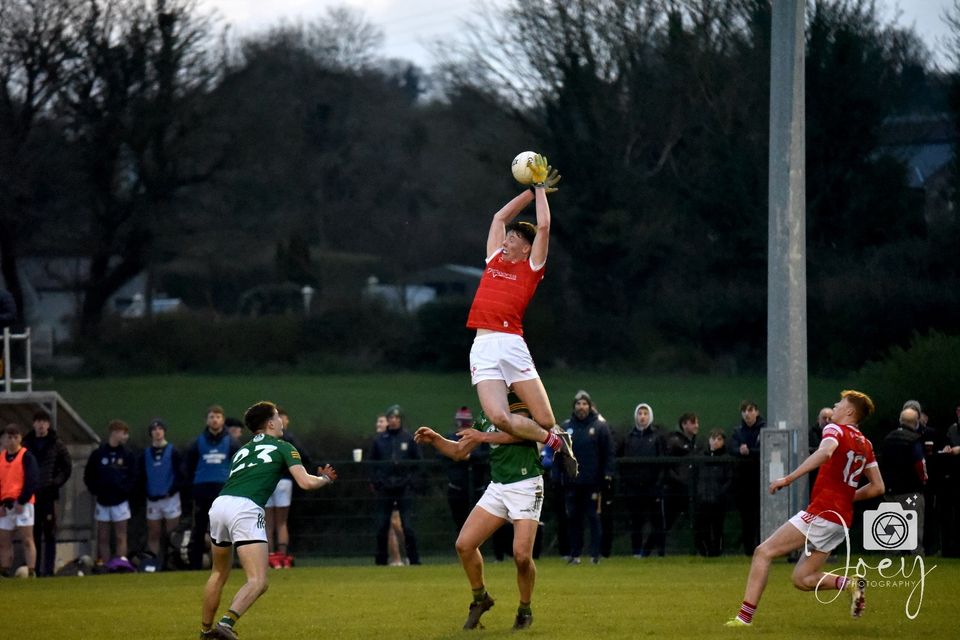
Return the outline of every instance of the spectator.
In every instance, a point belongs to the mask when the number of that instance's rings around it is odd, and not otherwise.
[[[630,505],[631,523],[631,547],[634,558],[649,557],[655,548],[659,556],[663,556],[665,551],[662,500],[663,465],[647,461],[620,466],[621,487]],[[634,426],[627,435],[619,454],[628,458],[650,458],[665,455],[665,446],[658,426],[654,424],[654,412],[649,404],[639,403],[634,411]],[[650,527],[645,541],[643,535],[644,527]]]
[[[808,443],[808,455],[814,453],[819,447],[822,436],[822,432],[824,427],[831,422],[834,410],[830,407],[824,407],[819,411],[816,423],[810,428]],[[816,480],[819,469],[815,469],[810,475],[808,479],[808,498],[811,493]]]
[[[693,464],[686,461],[670,464],[666,471],[664,481],[664,537],[674,526],[682,514],[688,512]],[[681,415],[678,421],[678,430],[666,437],[665,452],[668,457],[687,457],[696,450],[696,440],[699,430],[699,419],[695,413],[688,412]]]
[[[148,432],[151,442],[142,452],[140,463],[141,484],[146,488],[147,549],[151,557],[141,566],[141,570],[152,572],[163,569],[165,560],[161,556],[161,549],[166,550],[168,537],[177,529],[182,512],[180,493],[180,489],[183,484],[183,473],[181,456],[176,448],[166,440],[167,426],[161,418],[154,418],[148,426]]]
[[[379,565],[386,565],[388,561],[388,538],[394,509],[399,510],[408,562],[413,565],[420,564],[415,533],[412,526],[413,508],[413,490],[414,476],[418,471],[408,462],[421,459],[420,449],[415,443],[412,435],[403,428],[403,414],[399,405],[393,405],[386,411],[387,429],[375,438],[367,458],[373,465],[373,488],[377,495],[377,545],[375,561]]]
[[[746,400],[741,403],[741,421],[739,427],[734,430],[731,439],[731,453],[740,460],[734,475],[734,497],[741,519],[741,540],[744,552],[747,556],[752,556],[754,550],[760,541],[760,497],[761,493],[760,456],[760,430],[766,427],[765,419],[760,415],[758,406],[754,401]]]
[[[703,455],[708,458],[700,464],[697,484],[694,534],[696,547],[699,554],[708,558],[722,555],[724,523],[726,510],[726,501],[728,497],[732,480],[732,469],[727,451],[724,432],[720,429],[714,429],[709,433],[708,446]]]
[[[394,509],[391,515],[391,524],[388,536],[388,561],[390,566],[404,566],[409,564],[409,560],[404,557],[403,551],[405,544],[403,537],[403,527],[398,510]],[[377,417],[375,425],[375,434],[381,434],[386,432],[388,422],[385,414],[381,413]]]
[[[923,488],[924,498],[924,512],[923,517],[925,525],[924,535],[921,541],[924,551],[928,554],[934,554],[940,552],[940,500],[944,484],[944,471],[934,453],[943,449],[946,442],[944,437],[924,420],[925,413],[919,401],[911,399],[904,402],[902,409],[913,409],[919,417],[919,423],[918,432],[923,443],[923,447],[927,468],[927,481]]]
[[[566,477],[561,464],[554,465],[554,451],[548,447],[544,447],[541,452],[541,463],[544,469],[545,495],[544,511],[550,516],[556,527],[556,544],[558,553],[566,561],[570,561],[570,552],[569,531],[564,492]]]
[[[601,554],[601,530],[602,490],[612,481],[614,460],[613,444],[609,427],[599,414],[589,394],[582,390],[575,393],[572,416],[564,423],[563,428],[571,437],[573,444],[573,452],[579,463],[579,474],[564,485],[571,547],[569,564],[580,564],[580,558],[584,543],[584,515],[589,523],[591,532],[591,557],[594,564],[599,562]]]
[[[51,426],[51,419],[48,413],[41,409],[33,414],[33,430],[24,437],[23,444],[36,458],[39,470],[38,488],[35,497],[35,512],[34,539],[37,556],[36,572],[38,576],[53,576],[56,566],[55,561],[57,541],[57,526],[59,490],[69,479],[72,473],[72,463],[68,449]]]
[[[12,535],[15,530],[19,533],[23,549],[25,563],[29,577],[34,577],[37,556],[33,533],[35,519],[34,498],[38,485],[38,464],[33,454],[22,445],[22,429],[20,425],[12,423],[6,426],[0,438],[0,518],[0,576],[11,576],[13,557]]]
[[[192,444],[186,453],[184,479],[192,484],[193,512],[193,523],[189,545],[189,563],[191,569],[203,569],[203,557],[206,547],[206,537],[209,526],[209,510],[229,476],[232,457],[240,448],[239,443],[229,436],[225,428],[225,421],[223,407],[214,404],[207,411],[205,428]]]
[[[136,455],[125,445],[129,438],[129,426],[121,420],[112,420],[108,425],[108,439],[90,454],[84,472],[84,481],[87,488],[96,499],[95,518],[97,522],[98,541],[97,550],[98,556],[96,571],[134,571],[127,558],[128,551],[127,528],[131,514],[129,500],[138,479]],[[115,540],[115,554],[110,554],[111,530]]]
[[[238,443],[238,446],[242,446],[244,442],[243,423],[238,419],[231,417],[227,417],[224,421],[224,425],[231,439]]]
[[[923,554],[923,547],[925,499],[923,493],[923,489],[927,481],[927,474],[922,437],[919,432],[920,426],[920,415],[914,408],[906,408],[900,414],[899,427],[887,434],[882,445],[880,463],[880,470],[885,482],[886,500],[899,502],[903,508],[917,511],[918,554]]]
[[[948,429],[946,433],[946,441],[938,460],[944,471],[943,506],[941,516],[941,536],[943,544],[941,552],[944,557],[960,557],[960,401],[955,406],[956,421]]]
[[[268,500],[265,507],[266,519],[266,528],[270,553],[268,559],[269,567],[276,569],[283,568],[290,569],[293,565],[293,556],[288,553],[290,536],[288,523],[290,507],[292,503],[293,487],[293,479],[287,469],[280,479],[273,493]],[[284,428],[282,439],[291,444],[298,450],[305,468],[312,468],[309,456],[302,445],[288,429],[289,421],[289,415],[285,409],[278,407],[278,413],[283,424]]]

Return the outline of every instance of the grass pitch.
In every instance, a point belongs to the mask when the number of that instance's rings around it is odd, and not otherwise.
[[[608,639],[631,638],[810,638],[837,637],[875,640],[911,637],[941,638],[956,637],[955,595],[960,584],[960,561],[935,558],[926,561],[927,575],[921,596],[917,569],[911,576],[893,575],[900,566],[899,560],[881,576],[874,570],[869,571],[868,609],[861,620],[850,619],[848,596],[821,605],[814,594],[797,592],[788,582],[793,565],[777,561],[752,629],[726,629],[722,624],[734,615],[740,602],[748,567],[747,558],[704,559],[687,557],[639,560],[616,556],[597,565],[566,566],[559,557],[538,560],[538,578],[534,601],[534,626],[523,635],[533,638]],[[433,564],[402,568],[331,565],[272,572],[270,589],[241,620],[236,630],[244,640],[276,639],[461,638],[470,592],[460,567],[452,562],[436,560]],[[6,612],[20,612],[32,623],[7,625],[10,639],[197,638],[200,602],[206,571],[29,580],[3,580],[0,588]],[[514,566],[510,562],[487,565],[486,584],[498,604],[484,616],[482,638],[516,638],[510,630],[517,603]],[[225,589],[221,613],[244,578],[236,569]],[[913,621],[904,614],[908,599],[911,612],[920,611]],[[825,592],[820,599],[832,597],[836,592]]]

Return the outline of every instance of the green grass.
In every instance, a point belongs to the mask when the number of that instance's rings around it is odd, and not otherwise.
[[[466,374],[427,374],[399,373],[386,375],[172,376],[47,380],[37,387],[58,390],[96,432],[102,433],[109,419],[121,418],[133,426],[133,442],[146,442],[146,425],[153,416],[163,416],[170,426],[168,439],[184,445],[202,429],[207,406],[216,403],[224,406],[228,415],[240,417],[245,408],[260,399],[273,399],[289,409],[295,434],[304,435],[337,434],[350,437],[366,437],[371,433],[375,415],[394,403],[401,403],[407,414],[408,426],[427,424],[444,429],[452,425],[453,412],[463,404],[478,409],[475,395]],[[543,378],[559,421],[570,415],[574,393],[581,388],[590,392],[601,412],[611,424],[623,430],[632,425],[633,410],[640,401],[653,405],[656,421],[672,430],[680,413],[694,411],[701,417],[701,430],[720,427],[729,430],[739,422],[739,402],[749,397],[764,405],[767,387],[763,377],[662,376],[652,377],[566,372],[545,373]],[[839,382],[811,379],[809,395],[811,415],[821,406],[834,401],[840,388]]]
[[[932,638],[956,637],[955,594],[960,585],[960,560],[931,559],[918,618],[909,621],[903,612],[911,587],[887,586],[869,589],[867,613],[860,621],[849,618],[847,597],[828,604],[819,604],[814,594],[795,591],[788,580],[792,565],[776,562],[752,629],[726,629],[721,625],[737,611],[749,565],[746,558],[703,559],[684,557],[638,560],[620,557],[599,564],[569,567],[554,558],[539,561],[534,607],[535,623],[524,637],[553,639],[712,638],[742,637],[787,638],[839,637],[878,640],[916,636]],[[452,562],[404,568],[330,565],[270,573],[271,588],[239,622],[238,631],[244,640],[328,638],[334,639],[403,638],[435,639],[464,637],[461,627],[471,595],[461,569]],[[23,640],[55,638],[195,638],[199,627],[200,598],[207,573],[185,572],[36,580],[5,580],[0,588],[7,613],[30,612],[36,624],[17,624],[12,638]],[[484,616],[484,638],[509,638],[517,599],[513,564],[488,565],[485,582],[499,604]],[[242,581],[242,572],[235,571],[224,593],[221,613]],[[872,570],[869,579],[880,577]]]

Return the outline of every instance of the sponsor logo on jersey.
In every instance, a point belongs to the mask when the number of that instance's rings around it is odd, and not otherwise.
[[[501,278],[513,281],[517,281],[517,275],[512,273],[504,272],[491,267],[487,270],[493,279]]]

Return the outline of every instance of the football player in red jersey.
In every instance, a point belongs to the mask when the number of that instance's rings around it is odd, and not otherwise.
[[[569,435],[558,427],[545,389],[540,379],[523,336],[522,320],[526,308],[543,276],[548,250],[551,215],[547,194],[556,190],[560,177],[538,153],[529,165],[533,179],[533,186],[512,199],[493,216],[486,244],[486,266],[468,316],[467,327],[477,332],[470,355],[471,379],[476,388],[482,409],[497,429],[519,438],[543,443],[560,453],[565,472],[575,477],[578,470]],[[508,386],[512,386],[519,398],[529,407],[531,418],[510,413],[507,396]],[[535,202],[536,225],[514,220],[531,201]]]
[[[859,618],[864,608],[864,581],[844,576],[833,576],[822,571],[822,567],[831,551],[847,538],[853,514],[853,502],[883,495],[884,485],[870,441],[859,430],[857,425],[874,411],[874,405],[869,396],[858,391],[844,390],[834,408],[832,422],[824,428],[820,446],[793,472],[770,483],[769,490],[772,494],[815,469],[819,471],[811,496],[810,505],[786,522],[757,547],[753,555],[742,606],[736,616],[726,626],[750,626],[768,579],[770,565],[774,559],[806,547],[793,572],[792,581],[795,587],[803,591],[818,589],[850,590],[852,596],[851,615]],[[860,488],[860,476],[865,476],[868,482]]]

